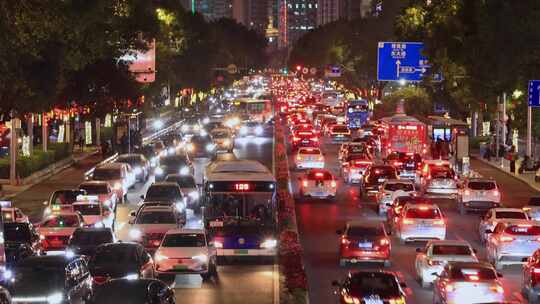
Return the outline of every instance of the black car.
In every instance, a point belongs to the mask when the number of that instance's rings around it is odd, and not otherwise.
[[[167,156],[160,158],[159,163],[159,167],[156,168],[154,172],[156,181],[163,181],[168,174],[194,174],[194,168],[192,163],[188,156],[184,154],[181,155],[175,155]]]
[[[74,254],[81,255],[92,256],[98,246],[102,244],[111,243],[115,242],[115,238],[113,233],[110,228],[77,228],[74,232],[69,240],[66,252],[70,252]]]
[[[343,282],[333,281],[332,285],[339,289],[336,293],[339,297],[339,303],[405,303],[405,299],[406,295],[404,291],[406,287],[405,283],[400,283],[398,279],[394,273],[383,271],[361,271],[350,273]]]
[[[370,166],[366,172],[363,180],[360,186],[360,188],[362,195],[367,194],[371,194],[379,192],[379,187],[387,180],[396,179],[398,178],[396,169],[392,166],[388,165],[376,165],[374,166]]]
[[[13,303],[65,303],[82,303],[91,296],[92,290],[92,279],[85,259],[79,256],[54,255],[52,256],[39,256],[27,258],[5,272],[2,285],[6,287],[11,294]]]
[[[161,281],[153,279],[138,279],[134,280],[124,279],[115,279],[107,282],[97,288],[96,289],[92,297],[85,303],[90,304],[116,304],[120,303],[139,304],[175,304],[175,296],[174,292],[171,288]]]
[[[210,136],[193,136],[187,144],[186,142],[186,150],[188,154],[192,157],[197,158],[201,157],[206,158],[211,158],[216,152],[216,146]]]
[[[8,267],[16,264],[26,258],[32,256],[41,255],[42,249],[39,235],[32,225],[28,223],[4,223],[4,230],[5,248],[6,260]]]
[[[143,154],[123,154],[118,156],[116,162],[126,163],[130,165],[135,174],[138,181],[143,182],[147,181],[150,174],[150,163]]]
[[[97,247],[93,256],[91,257],[88,265],[95,284],[99,285],[104,283],[111,279],[120,278],[134,279],[141,278],[154,278],[154,265],[152,257],[145,250],[143,246],[137,243],[126,243],[114,243],[104,244]]]

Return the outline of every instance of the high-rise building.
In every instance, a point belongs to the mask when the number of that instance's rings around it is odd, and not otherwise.
[[[181,5],[188,11],[193,12],[197,12],[203,15],[207,20],[213,20],[223,18],[232,18],[232,0],[180,0]]]
[[[340,11],[341,18],[349,20],[368,16],[371,12],[372,4],[373,0],[341,0]],[[381,0],[374,0],[379,2],[383,0]]]
[[[344,0],[318,0],[318,13],[317,11],[318,16],[317,25],[320,26],[343,18],[342,13],[343,8]]]
[[[253,29],[262,34],[264,34],[269,22],[269,8],[271,4],[270,0],[233,0],[232,6],[233,8],[233,18],[238,22],[243,24],[247,27]]]
[[[279,11],[279,31],[280,35],[278,44],[280,48],[289,46],[310,30],[314,29],[317,25],[317,20],[318,0],[280,0]]]

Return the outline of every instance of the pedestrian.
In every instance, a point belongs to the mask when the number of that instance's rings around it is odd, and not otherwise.
[[[515,173],[516,155],[515,150],[515,146],[512,146],[508,152],[506,156],[507,159],[510,163],[510,171],[511,173]]]

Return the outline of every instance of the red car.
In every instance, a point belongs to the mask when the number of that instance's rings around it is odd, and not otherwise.
[[[293,151],[294,151],[301,147],[319,147],[319,138],[315,133],[314,131],[299,131],[293,133],[292,142],[292,147]]]
[[[377,262],[384,263],[385,268],[391,265],[390,261],[391,243],[383,223],[379,221],[364,221],[348,221],[344,231],[337,230],[337,234],[341,236],[339,242],[339,256],[340,266],[345,266],[349,263],[366,262]]]

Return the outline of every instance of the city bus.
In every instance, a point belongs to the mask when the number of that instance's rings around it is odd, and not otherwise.
[[[346,107],[346,118],[349,129],[357,129],[362,127],[368,122],[370,113],[369,112],[369,108],[368,101],[364,99],[360,99],[358,100],[350,100]]]
[[[245,114],[249,116],[251,121],[265,123],[269,121],[273,118],[273,111],[272,104],[271,100],[264,99],[246,98],[241,98],[234,101],[233,104],[235,109],[237,113]]]
[[[272,257],[276,254],[277,242],[276,238],[277,224],[276,180],[271,172],[259,162],[250,160],[219,160],[210,164],[207,169],[204,182],[203,213],[205,226],[211,236],[218,255],[223,257],[238,256],[249,256]]]

